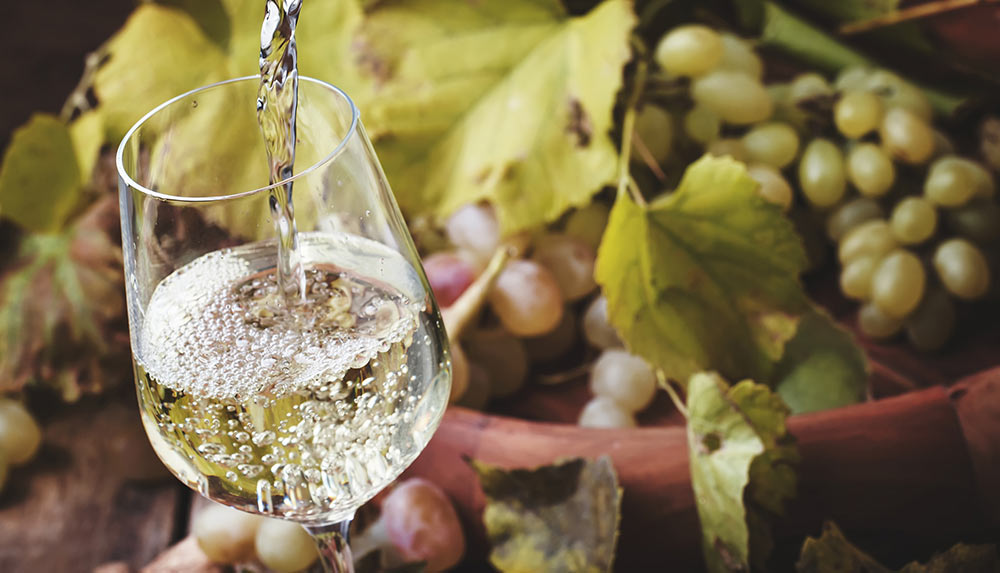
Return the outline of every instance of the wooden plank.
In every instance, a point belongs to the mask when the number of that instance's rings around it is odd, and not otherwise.
[[[127,481],[121,474],[148,468],[152,452],[142,431],[135,407],[95,402],[59,407],[43,414],[44,438],[43,448],[29,466],[12,469],[9,481],[0,499],[0,571],[89,571],[106,562],[119,562],[135,570],[151,561],[172,542],[180,509],[189,498],[178,482],[162,470],[159,479],[146,482]]]

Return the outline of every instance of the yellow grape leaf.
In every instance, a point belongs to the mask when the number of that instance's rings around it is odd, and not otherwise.
[[[364,118],[374,135],[376,148],[403,209],[411,213],[426,212],[444,216],[465,203],[487,199],[494,204],[505,232],[531,227],[554,219],[570,207],[583,204],[614,176],[618,152],[607,134],[612,126],[612,108],[622,81],[622,69],[630,56],[628,38],[635,21],[630,2],[607,0],[582,17],[570,17],[557,0],[485,0],[478,2],[455,2],[448,0],[405,0],[374,4],[361,27],[357,58],[376,84]]]
[[[104,126],[102,118],[98,112],[92,110],[83,113],[69,125],[69,131],[73,144],[80,173],[81,183],[85,184],[89,182],[94,167],[97,161],[104,139]]]
[[[0,171],[0,204],[4,217],[11,219],[29,231],[42,233],[60,231],[79,200],[81,187],[81,171],[79,167],[73,138],[66,124],[54,116],[46,114],[36,114],[26,124],[15,131],[4,155]]]
[[[811,308],[797,277],[807,264],[805,254],[793,226],[776,207],[756,195],[756,184],[747,174],[743,165],[730,159],[705,157],[688,167],[676,191],[647,206],[638,204],[626,195],[618,196],[599,250],[595,276],[607,298],[609,319],[632,352],[641,355],[671,378],[683,382],[697,371],[714,370],[729,378],[751,377],[768,382],[787,341],[795,334],[800,317]]]

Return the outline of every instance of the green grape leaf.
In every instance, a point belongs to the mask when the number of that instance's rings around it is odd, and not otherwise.
[[[375,83],[365,117],[380,157],[404,211],[445,216],[463,204],[486,199],[494,204],[505,233],[553,220],[570,207],[582,205],[614,176],[618,152],[607,134],[612,127],[612,109],[622,81],[622,70],[630,55],[628,36],[636,20],[628,1],[607,0],[582,17],[570,17],[556,0],[488,0],[473,3],[444,0],[408,0],[373,4],[361,30],[359,60]]]
[[[29,231],[47,233],[61,230],[80,200],[81,181],[81,171],[78,165],[74,140],[66,124],[54,116],[46,114],[36,114],[26,124],[15,131],[0,164],[0,206],[4,215]]]
[[[492,550],[489,561],[499,570],[505,572],[547,571],[552,572],[604,572],[612,570],[620,518],[621,491],[610,458],[602,457],[593,461],[578,458],[532,469],[505,470],[476,460],[468,461],[478,475],[487,503],[483,518]]]
[[[122,371],[121,365],[128,363],[127,335],[121,331],[124,312],[121,253],[110,237],[117,232],[117,197],[109,193],[94,204],[65,231],[55,234],[36,234],[27,236],[22,242],[15,265],[0,279],[0,392],[16,391],[31,382],[56,389],[67,400],[75,400],[84,392],[97,391],[111,384],[113,373]]]
[[[691,476],[703,538],[703,550],[709,572],[749,571],[751,562],[760,568],[772,546],[768,518],[783,513],[785,501],[795,494],[796,478],[792,464],[798,461],[798,455],[785,424],[789,411],[778,396],[763,385],[745,380],[731,387],[715,373],[697,373],[689,380],[687,397],[688,435]]]
[[[79,169],[81,183],[85,184],[89,182],[95,166],[97,162],[104,139],[104,126],[102,116],[97,111],[87,111],[75,119],[69,126],[69,130],[72,140]]]
[[[806,315],[801,321],[795,336],[785,345],[785,353],[776,367],[774,377],[776,390],[794,414],[831,409],[864,401],[867,389],[868,365],[864,352],[856,343],[852,335],[836,324],[824,313],[818,309]]]
[[[670,378],[684,382],[697,371],[714,370],[730,378],[750,377],[769,381],[786,343],[795,333],[799,318],[811,308],[797,277],[807,264],[805,254],[793,226],[776,207],[756,195],[756,185],[741,164],[730,159],[705,157],[688,167],[676,191],[647,206],[638,204],[627,195],[618,196],[599,249],[595,276],[608,300],[608,317],[630,349],[660,369]]]
[[[894,571],[882,565],[869,555],[851,543],[833,522],[824,522],[820,538],[807,538],[802,547],[796,569],[797,573],[854,573],[860,571],[871,573],[892,573]],[[935,555],[925,564],[913,562],[900,569],[897,573],[947,573],[960,571],[966,573],[995,573],[1000,570],[1000,558],[995,545],[971,545],[959,543],[946,551]]]

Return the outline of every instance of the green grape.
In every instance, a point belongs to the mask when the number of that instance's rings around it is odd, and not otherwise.
[[[696,105],[686,114],[683,121],[685,133],[695,142],[705,145],[717,138],[720,131],[721,122],[719,118],[716,114],[704,107]]]
[[[931,351],[941,349],[953,334],[956,320],[956,313],[954,304],[945,291],[937,288],[928,292],[915,311],[906,319],[905,326],[907,337],[911,345],[922,351]]]
[[[1000,239],[1000,205],[993,201],[985,199],[974,199],[964,206],[945,211],[948,225],[955,233],[979,243],[991,243]]]
[[[924,183],[924,194],[926,198],[938,205],[949,207],[957,207],[965,204],[976,194],[977,184],[976,163],[954,156],[947,156],[936,160],[931,165]]]
[[[706,149],[706,152],[712,156],[719,157],[729,156],[738,161],[743,162],[747,162],[747,154],[740,140],[732,138],[721,138],[711,142]]]
[[[759,183],[757,194],[766,200],[781,207],[783,211],[787,211],[793,202],[793,190],[787,181],[779,171],[770,165],[762,164],[750,164],[747,169],[748,174]]]
[[[881,257],[896,248],[898,244],[893,235],[890,225],[885,220],[870,220],[855,227],[845,234],[838,248],[838,258],[843,265],[859,257],[868,255]]]
[[[982,121],[979,131],[979,149],[982,156],[986,163],[994,170],[1000,169],[1000,118],[993,116],[988,116]]]
[[[304,570],[314,563],[319,556],[317,548],[312,538],[301,525],[295,522],[272,519],[267,519],[262,522],[256,532],[255,541],[257,556],[264,565],[279,573],[291,573]]]
[[[655,50],[655,59],[660,66],[669,73],[683,76],[697,76],[705,73],[714,68],[723,57],[724,47],[722,39],[718,33],[709,27],[701,25],[687,25],[674,28],[661,39]]]
[[[886,314],[877,306],[872,302],[864,304],[860,309],[858,316],[858,324],[862,333],[869,338],[882,340],[887,339],[899,333],[903,325],[903,320],[894,318]]]
[[[863,66],[851,66],[842,69],[838,74],[834,83],[834,87],[839,91],[845,92],[863,89],[868,78],[872,71],[871,69]]]
[[[489,375],[491,396],[502,397],[512,395],[522,387],[527,379],[529,367],[528,355],[523,342],[502,328],[485,330],[475,330],[466,334],[463,344],[466,355],[470,362],[470,387],[472,377],[471,364],[481,365]],[[563,314],[563,309],[559,308],[559,314]]]
[[[780,169],[790,164],[795,158],[798,152],[799,144],[799,138],[797,132],[788,124],[777,122],[771,122],[758,125],[749,130],[741,139],[745,151],[750,161],[766,164]]]
[[[916,255],[904,249],[898,249],[889,253],[879,264],[872,277],[871,292],[872,300],[885,314],[902,319],[915,309],[923,296],[926,279],[924,266]]]
[[[717,68],[721,69],[741,72],[759,81],[763,75],[763,62],[746,40],[724,32],[721,37],[723,48],[723,54]]]
[[[836,104],[834,108],[834,121],[837,128],[845,137],[856,139],[878,128],[883,113],[882,104],[878,97],[869,92],[857,91],[849,91],[844,94]]]
[[[212,562],[229,565],[252,560],[254,555],[254,541],[257,530],[263,520],[260,516],[250,514],[222,505],[212,504],[197,513],[192,520],[191,530],[201,550]]]
[[[932,108],[929,101],[920,89],[904,80],[895,73],[882,69],[878,69],[869,74],[863,85],[863,89],[874,93],[882,99],[886,108],[897,108],[904,109],[929,122],[932,117]]]
[[[825,78],[820,74],[813,72],[809,72],[798,75],[790,82],[788,97],[791,102],[797,104],[807,100],[819,97],[833,96],[833,90]]]
[[[645,360],[622,349],[608,349],[603,352],[594,363],[590,373],[589,387],[595,396],[609,398],[618,403],[626,412],[635,413],[645,409],[654,399],[657,387],[656,376],[653,370]]]
[[[847,158],[847,171],[849,180],[858,190],[861,194],[871,197],[877,197],[886,193],[892,186],[895,181],[895,167],[890,157],[883,149],[872,143],[863,143],[853,147],[850,151]]]
[[[995,181],[992,173],[984,166],[979,162],[968,160],[964,160],[973,176],[975,192],[974,190],[974,197],[990,199],[995,195],[996,190]]]
[[[562,233],[546,233],[536,238],[532,258],[549,270],[554,277],[565,301],[572,302],[580,299],[591,293],[597,286],[593,277],[596,255],[593,248],[579,240]]]
[[[694,80],[691,87],[691,95],[695,102],[715,113],[725,122],[738,125],[744,125],[766,120],[773,113],[773,105],[769,94],[759,81],[742,73],[725,70],[717,70]]]
[[[799,163],[799,185],[803,193],[810,203],[818,207],[829,207],[837,203],[844,195],[846,188],[843,157],[839,148],[831,142],[821,138],[816,138],[806,146]]]
[[[840,288],[843,294],[849,298],[865,301],[871,299],[871,290],[874,274],[882,258],[878,256],[861,256],[851,261],[842,269],[840,277]]]
[[[632,428],[637,425],[634,416],[615,400],[602,396],[595,396],[585,405],[580,414],[577,422],[579,426],[589,428]]]
[[[7,399],[0,399],[0,453],[10,464],[15,466],[23,464],[31,460],[37,452],[42,440],[41,431],[36,421],[20,402]]]
[[[852,229],[863,223],[875,219],[881,219],[884,215],[882,208],[875,200],[865,197],[860,197],[846,202],[834,211],[827,220],[826,228],[828,237],[834,242],[838,242]]]
[[[990,282],[990,272],[986,259],[980,250],[967,240],[955,238],[942,242],[936,250],[933,257],[933,265],[942,283],[949,292],[960,298],[969,300],[980,298],[988,291]]]
[[[564,233],[583,242],[596,250],[600,243],[609,218],[610,211],[607,205],[599,201],[594,201],[574,211],[567,217],[564,229]]]
[[[926,199],[918,197],[907,197],[898,203],[893,210],[890,221],[893,233],[897,240],[902,244],[918,244],[928,239],[934,234],[937,224],[937,212],[933,204]]]
[[[884,114],[880,128],[880,137],[883,146],[891,156],[904,162],[912,164],[920,164],[930,159],[934,151],[934,134],[929,124],[922,118],[902,108],[891,108]]]
[[[673,139],[673,121],[671,115],[666,111],[654,105],[645,105],[638,113],[635,120],[635,134],[652,157],[660,165],[669,158]],[[640,164],[644,162],[643,156],[634,149],[631,158],[633,162]]]

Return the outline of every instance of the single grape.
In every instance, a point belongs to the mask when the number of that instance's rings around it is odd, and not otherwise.
[[[837,90],[843,92],[864,89],[865,83],[872,70],[863,66],[849,66],[841,70],[835,79],[834,86]]]
[[[703,145],[706,145],[717,138],[720,132],[721,122],[720,118],[713,112],[704,107],[696,105],[684,116],[684,129],[686,134],[694,141]]]
[[[840,276],[840,289],[845,296],[856,300],[865,301],[871,299],[873,276],[881,261],[881,257],[875,256],[860,256],[851,261],[844,266]]]
[[[725,122],[738,125],[746,125],[762,121],[770,117],[773,111],[773,106],[770,95],[760,82],[740,72],[716,70],[694,80],[691,87],[691,95],[695,102],[715,113]]]
[[[510,335],[502,329],[496,328],[488,330],[478,330],[468,333],[464,340],[464,350],[471,363],[480,365],[488,372],[491,389],[491,396],[503,397],[514,393],[524,385],[528,370],[528,357],[522,341]],[[470,368],[470,386],[472,372]]]
[[[757,194],[766,200],[781,207],[783,211],[788,211],[793,201],[793,190],[780,171],[770,165],[756,163],[748,166],[747,171],[749,176],[759,183]]]
[[[879,340],[886,339],[896,335],[902,329],[903,323],[902,319],[894,318],[886,314],[876,305],[872,302],[864,304],[860,309],[858,316],[858,324],[860,329],[863,334],[870,338]]]
[[[449,239],[455,246],[469,253],[480,267],[484,267],[492,256],[499,244],[500,238],[500,227],[493,209],[489,204],[467,204],[454,212],[446,221],[445,229]]]
[[[861,91],[851,91],[845,93],[834,106],[834,121],[838,130],[847,138],[856,139],[878,128],[883,113],[882,104],[879,98],[872,93]]]
[[[466,390],[458,401],[458,405],[475,410],[483,410],[488,403],[492,393],[491,384],[487,370],[479,365],[471,362],[468,367],[469,372],[468,385]]]
[[[796,157],[799,147],[799,138],[797,132],[787,124],[779,122],[771,122],[754,126],[742,137],[741,141],[747,156],[750,161],[766,164],[780,169],[790,164]]]
[[[657,164],[662,164],[669,158],[673,139],[673,119],[667,111],[655,105],[646,105],[637,114],[635,120],[635,133],[638,138]],[[642,155],[634,149],[630,159],[635,163],[640,164],[645,163]]]
[[[278,573],[292,573],[301,571],[311,566],[319,557],[318,550],[312,538],[299,523],[274,519],[264,519],[256,531],[255,540],[256,553],[260,561],[266,566]]]
[[[557,280],[551,271],[534,261],[526,260],[511,260],[500,274],[489,296],[489,301],[494,312],[507,330],[516,336],[537,336],[550,331],[558,325],[563,313],[563,298]]]
[[[593,428],[631,428],[636,426],[636,422],[632,414],[627,411],[617,402],[609,398],[601,396],[594,396],[584,407],[578,419],[578,426]]]
[[[934,151],[934,136],[933,131],[927,122],[918,116],[902,108],[891,108],[884,114],[880,128],[880,137],[883,146],[891,156],[906,163],[915,164],[920,164],[930,159]]]
[[[603,295],[594,299],[590,304],[584,314],[583,321],[583,329],[585,337],[591,345],[601,349],[616,348],[623,345],[616,331],[608,321],[607,306],[607,299]]]
[[[724,32],[721,36],[723,47],[722,58],[718,65],[719,69],[741,72],[757,80],[761,80],[763,73],[763,63],[750,44],[742,38]]]
[[[879,257],[885,255],[897,247],[898,244],[887,221],[879,219],[865,222],[853,228],[844,235],[838,247],[838,258],[843,265],[859,257],[867,255]]]
[[[817,138],[807,145],[800,160],[798,171],[800,188],[809,202],[818,207],[829,207],[835,205],[843,196],[846,190],[846,181],[843,157],[839,148],[829,140]]]
[[[747,155],[740,140],[733,138],[720,138],[712,141],[705,150],[707,154],[717,157],[724,157],[728,156],[737,161],[743,162],[747,162]]]
[[[988,116],[982,121],[979,131],[980,141],[979,150],[986,164],[995,170],[1000,169],[1000,118],[993,116]]]
[[[444,571],[458,564],[464,555],[466,542],[462,526],[451,500],[436,484],[421,478],[411,478],[402,482],[390,491],[383,501],[381,517],[388,539],[406,562],[424,562],[423,570],[430,572]]]
[[[716,31],[706,26],[700,25],[683,25],[675,28],[663,36],[655,49],[655,58],[658,64],[666,71],[672,74],[687,76],[697,76],[703,74],[716,66],[723,57],[724,47],[722,39]]]
[[[596,251],[600,243],[609,218],[610,210],[603,202],[595,201],[568,214],[564,228],[564,233],[583,242]]]
[[[578,300],[592,292],[597,287],[593,276],[596,257],[594,250],[585,243],[565,234],[547,233],[536,240],[532,259],[551,271],[565,300],[571,302]]]
[[[791,102],[799,104],[805,101],[821,97],[825,97],[833,95],[833,91],[826,79],[820,74],[813,72],[807,72],[797,76],[790,82],[788,96]]]
[[[42,439],[42,433],[36,421],[20,402],[8,399],[0,399],[0,456],[4,457],[10,465],[16,466],[21,465],[31,460],[39,449]]]
[[[876,219],[882,219],[884,213],[877,201],[867,197],[859,197],[846,202],[834,210],[828,219],[826,228],[828,237],[835,242],[839,242],[849,231],[863,223]]]
[[[996,184],[992,173],[984,166],[978,162],[969,160],[965,160],[968,168],[972,174],[975,188],[974,197],[981,198],[990,199],[994,197],[996,190]]]
[[[872,143],[861,143],[850,150],[847,160],[847,171],[849,180],[858,190],[862,195],[873,197],[884,195],[892,186],[896,178],[895,167],[891,158],[883,149]]]
[[[423,260],[423,267],[437,302],[442,307],[447,307],[454,303],[476,278],[476,272],[471,262],[457,253],[449,252],[439,252],[430,255]]]
[[[871,72],[866,79],[863,86],[864,90],[874,93],[882,99],[886,109],[893,108],[904,109],[927,122],[931,120],[933,111],[929,101],[920,89],[904,80],[895,73],[882,69],[878,69]]]
[[[578,320],[575,312],[568,309],[564,313],[560,324],[552,331],[544,335],[524,339],[524,347],[531,363],[543,363],[551,361],[566,355],[574,346],[579,338]]]
[[[956,313],[954,304],[949,296],[942,289],[933,289],[926,294],[918,307],[906,320],[905,327],[907,337],[912,346],[922,351],[931,351],[941,349],[953,334],[956,320]]]
[[[980,298],[988,291],[990,282],[990,272],[986,259],[980,250],[966,239],[954,238],[941,243],[936,250],[933,257],[933,265],[942,283],[949,292],[960,298],[970,300]]]
[[[192,520],[191,531],[203,553],[214,563],[231,565],[252,560],[254,555],[255,537],[258,528],[264,518],[221,505],[213,503],[197,513]]]
[[[925,198],[911,196],[903,199],[895,207],[891,216],[890,223],[895,238],[902,244],[918,244],[928,239],[934,234],[937,224],[937,212],[933,204]]]
[[[615,400],[627,411],[634,413],[643,410],[651,403],[656,391],[656,378],[652,369],[645,360],[622,349],[608,349],[603,352],[593,365],[590,376],[590,389],[597,396],[602,396]]]
[[[449,403],[455,403],[462,398],[469,386],[469,364],[464,352],[459,343],[455,342],[450,345],[451,362],[452,368],[451,387],[449,399]]]
[[[974,199],[963,206],[945,211],[948,226],[958,234],[973,241],[983,244],[991,243],[1000,239],[1000,205],[993,201],[986,199]]]
[[[974,162],[954,156],[947,156],[934,161],[931,165],[924,183],[924,194],[926,198],[938,205],[949,207],[955,207],[963,205],[969,201],[976,193],[977,176]]]
[[[897,249],[885,256],[874,273],[871,287],[872,301],[887,315],[898,318],[904,318],[916,308],[924,294],[926,275],[923,264],[917,256],[905,249]]]

